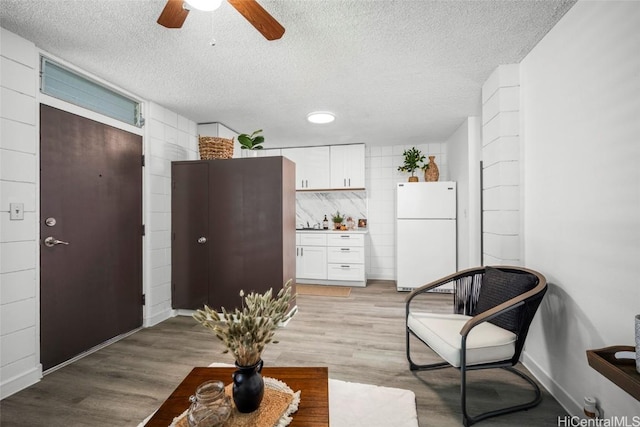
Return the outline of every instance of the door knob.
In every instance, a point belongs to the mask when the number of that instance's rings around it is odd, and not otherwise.
[[[69,245],[69,242],[62,241],[50,236],[51,237],[47,237],[44,241],[45,246],[50,247],[52,247],[61,244],[65,245]]]
[[[207,239],[205,237],[201,237],[196,241],[200,244],[202,244],[206,243]]]

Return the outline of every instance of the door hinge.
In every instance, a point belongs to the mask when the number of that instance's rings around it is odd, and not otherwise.
[[[141,164],[144,168],[145,164],[145,155],[142,155],[141,158]]]
[[[146,305],[146,294],[142,294],[142,304],[143,306]]]
[[[142,224],[141,228],[141,232],[142,236],[145,236],[146,234],[146,228],[144,224]]]

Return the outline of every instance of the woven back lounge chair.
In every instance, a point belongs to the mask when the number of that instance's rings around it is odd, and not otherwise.
[[[411,370],[428,370],[449,367],[459,368],[461,375],[461,405],[464,425],[468,426],[487,418],[536,407],[541,401],[540,389],[530,377],[514,368],[519,360],[531,322],[547,289],[546,278],[539,273],[525,268],[509,266],[469,268],[416,289],[406,298],[406,352]],[[467,370],[501,368],[513,373],[524,379],[533,387],[536,396],[532,401],[483,413],[472,417],[467,413]],[[451,282],[454,288],[452,313],[435,313],[427,311],[423,299],[433,298],[434,293],[428,292]],[[445,361],[424,365],[415,364],[411,357],[410,334],[415,336],[440,356]]]

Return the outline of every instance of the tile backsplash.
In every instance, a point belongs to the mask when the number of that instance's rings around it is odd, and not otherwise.
[[[367,218],[367,200],[365,191],[340,191],[338,192],[298,192],[296,195],[296,227],[306,226],[307,222],[312,226],[323,221],[325,214],[327,218],[331,223],[331,215],[338,211],[345,217],[351,216],[356,221],[360,218]]]

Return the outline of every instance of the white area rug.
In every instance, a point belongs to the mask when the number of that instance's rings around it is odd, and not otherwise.
[[[342,381],[329,378],[329,399],[330,427],[418,427],[418,422],[416,409],[415,394],[409,390]],[[304,400],[304,394],[300,398]]]
[[[415,394],[409,390],[349,382],[329,378],[329,401],[330,427],[419,427],[415,399]],[[210,367],[233,367],[233,365],[214,363]],[[137,426],[143,427],[151,417],[151,415]],[[304,393],[301,393],[301,401],[304,401]]]

